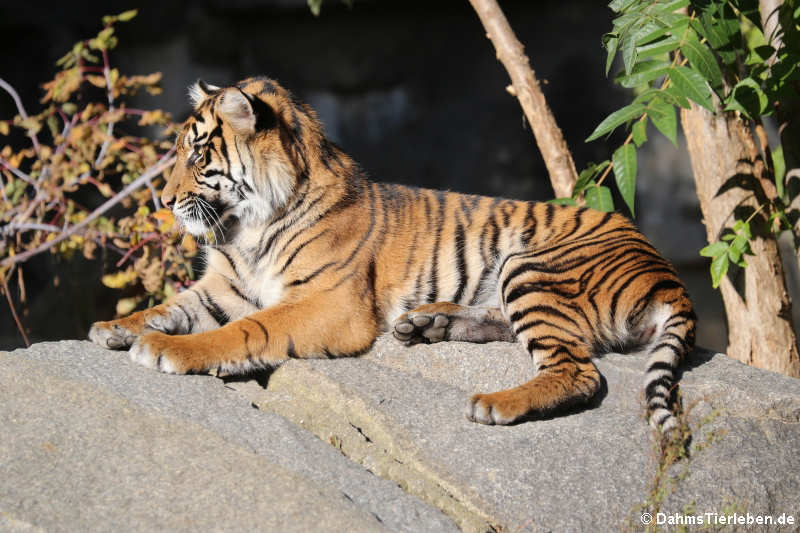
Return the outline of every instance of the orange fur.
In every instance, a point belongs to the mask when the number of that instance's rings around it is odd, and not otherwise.
[[[403,342],[518,340],[531,354],[537,371],[532,380],[511,390],[472,396],[466,416],[481,423],[509,423],[591,398],[600,387],[600,376],[590,358],[596,353],[639,342],[650,354],[646,388],[652,423],[669,429],[674,421],[666,406],[676,367],[692,345],[695,319],[688,296],[673,270],[625,217],[585,209],[466,195],[369,182],[357,164],[325,137],[315,113],[272,80],[254,77],[229,88],[194,87],[192,93],[196,108],[177,141],[178,159],[161,197],[188,230],[200,236],[214,232],[217,241],[207,247],[208,269],[200,281],[167,304],[119,320],[94,324],[90,338],[109,347],[131,347],[131,357],[146,366],[177,373],[204,371],[218,366],[233,371],[278,364],[290,358],[357,355],[367,350],[379,333],[390,329]]]

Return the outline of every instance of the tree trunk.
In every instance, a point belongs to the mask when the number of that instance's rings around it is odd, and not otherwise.
[[[791,320],[791,302],[787,292],[776,240],[770,232],[754,232],[754,240],[750,243],[754,256],[745,256],[748,266],[740,270],[734,265],[720,285],[728,320],[729,336],[728,355],[747,364],[800,378],[800,360]],[[724,229],[733,226],[735,213],[739,219],[753,213],[759,204],[753,191],[764,191],[764,166],[749,125],[730,113],[712,113],[693,104],[690,109],[681,110],[681,121],[686,136],[698,195],[709,242],[718,242]],[[767,226],[762,213],[757,213],[751,222],[753,229]]]

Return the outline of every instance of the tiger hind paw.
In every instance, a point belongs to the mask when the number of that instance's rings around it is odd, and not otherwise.
[[[443,314],[439,313],[434,314],[410,312],[403,315],[395,321],[392,333],[395,338],[407,345],[411,345],[419,343],[433,343],[447,340],[447,328],[450,323],[449,317]]]

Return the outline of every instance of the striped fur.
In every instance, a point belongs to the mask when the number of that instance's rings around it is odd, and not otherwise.
[[[676,425],[668,404],[676,368],[694,343],[695,316],[687,293],[671,267],[625,217],[586,209],[467,195],[370,182],[358,165],[325,137],[315,113],[272,80],[254,77],[227,89],[200,84],[190,90],[195,109],[177,141],[178,159],[161,197],[188,231],[199,236],[215,233],[214,242],[206,247],[206,272],[194,286],[167,303],[114,321],[95,323],[89,338],[105,346],[130,349],[132,359],[165,372],[184,373],[219,368],[236,372],[275,365],[292,358],[353,356],[367,351],[381,331],[391,330],[404,343],[456,340],[483,342],[494,340],[517,341],[530,353],[536,369],[533,378],[517,388],[470,397],[466,415],[475,422],[506,424],[592,398],[602,382],[591,356],[625,347],[648,353],[645,393],[652,425],[667,430]]]

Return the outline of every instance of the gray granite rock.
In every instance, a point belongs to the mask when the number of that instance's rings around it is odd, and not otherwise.
[[[453,523],[441,512],[404,492],[390,481],[376,477],[306,431],[277,415],[253,409],[249,402],[226,387],[223,381],[210,376],[167,376],[130,363],[125,353],[108,351],[86,342],[41,343],[26,350],[0,353],[0,427],[4,428],[0,440],[0,531],[383,531],[457,531]]]
[[[632,355],[611,354],[597,361],[608,387],[593,406],[558,417],[505,427],[476,425],[465,420],[463,410],[467,395],[515,385],[529,378],[532,370],[526,354],[515,345],[500,343],[482,345],[451,343],[403,348],[384,336],[367,356],[359,360],[291,361],[272,374],[267,389],[242,387],[258,406],[284,414],[325,439],[333,439],[347,455],[449,513],[465,531],[482,531],[487,525],[512,531],[604,531],[641,528],[641,514],[647,510],[671,514],[746,513],[778,516],[793,513],[795,524],[775,531],[796,531],[800,513],[800,381],[745,366],[727,357],[697,350],[684,368],[680,389],[692,433],[689,460],[677,463],[662,480],[660,496],[652,488],[659,461],[655,440],[645,420],[641,384],[645,360]]]
[[[124,352],[110,352],[79,341],[40,344],[26,350],[0,354],[0,423],[5,430],[0,440],[0,531],[109,530],[123,524],[126,530],[435,531],[601,531],[642,529],[642,512],[661,513],[662,519],[692,514],[706,518],[791,515],[795,524],[756,527],[760,531],[798,531],[800,516],[800,381],[745,366],[722,355],[697,350],[683,368],[680,391],[691,435],[689,459],[677,462],[654,484],[661,460],[654,437],[645,421],[641,385],[644,360],[633,355],[610,354],[596,361],[607,385],[592,405],[559,416],[506,427],[472,424],[463,415],[467,395],[516,385],[532,375],[529,358],[517,345],[449,343],[406,348],[384,336],[362,359],[289,361],[273,373],[244,378],[164,375],[131,364]],[[712,523],[710,530],[753,531],[753,525]]]

